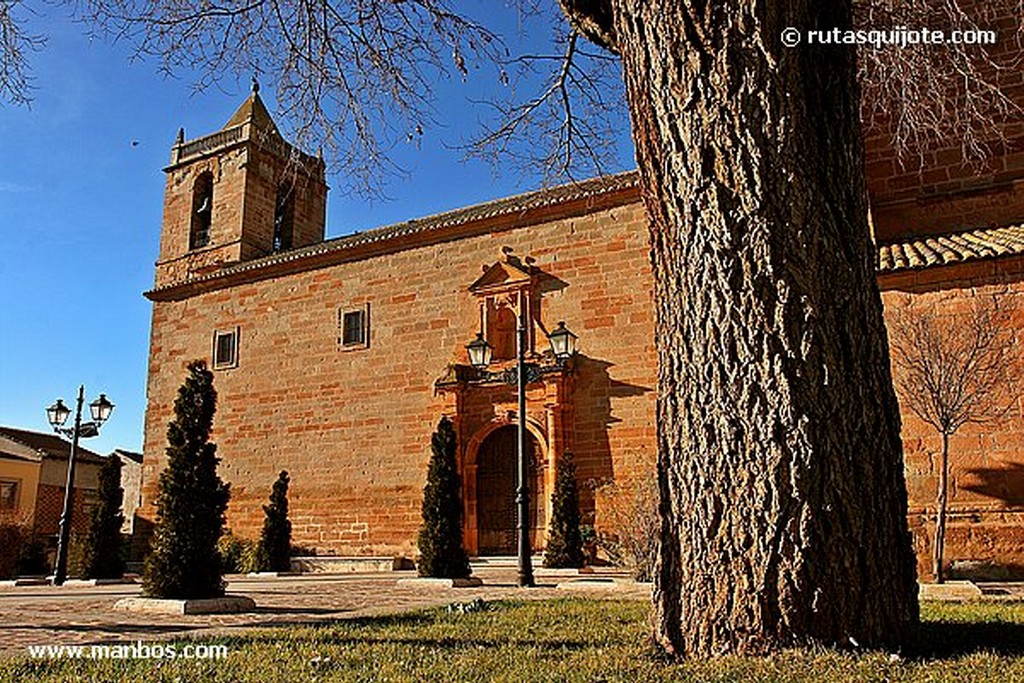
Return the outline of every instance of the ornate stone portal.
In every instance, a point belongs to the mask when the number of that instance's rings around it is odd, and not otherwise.
[[[517,316],[522,313],[526,322],[526,346],[527,408],[525,417],[528,455],[532,459],[529,482],[531,545],[535,552],[545,546],[557,458],[572,451],[572,392],[573,362],[559,363],[544,343],[538,351],[536,339],[546,340],[548,331],[540,317],[545,275],[528,260],[523,261],[506,250],[503,259],[485,268],[483,274],[468,288],[480,306],[480,331],[494,349],[491,368],[483,372],[467,364],[453,364],[435,383],[435,391],[444,398],[443,412],[453,419],[458,437],[460,470],[462,474],[464,509],[464,537],[467,550],[472,555],[511,555],[515,553],[515,478],[516,444],[514,427],[518,424],[516,389],[517,370],[515,345]],[[467,342],[474,331],[467,330]]]

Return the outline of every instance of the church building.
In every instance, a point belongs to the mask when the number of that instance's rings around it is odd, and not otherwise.
[[[593,485],[651,475],[655,440],[656,360],[647,225],[634,174],[624,173],[510,197],[325,241],[326,189],[324,163],[284,141],[256,91],[219,131],[190,141],[180,133],[171,151],[154,288],[145,294],[153,303],[144,450],[144,492],[140,518],[151,518],[173,402],[190,360],[204,358],[214,373],[219,398],[214,430],[223,478],[232,484],[228,523],[236,536],[257,537],[270,486],[281,469],[289,470],[293,543],[322,555],[414,556],[432,432],[443,414],[455,423],[464,506],[464,538],[470,555],[514,555],[516,425],[523,419],[528,433],[533,547],[544,546],[556,462],[571,453],[576,463],[584,521],[601,523]],[[975,297],[996,293],[1024,333],[1024,125],[1017,126],[997,167],[983,173],[962,167],[956,154],[935,151],[924,171],[902,168],[878,138],[868,140],[867,161],[880,281],[887,306],[937,307],[952,317]],[[946,557],[1024,567],[1024,422],[1019,401],[1004,422],[994,427],[966,427],[953,439]],[[941,439],[906,411],[903,420],[911,522],[924,576],[927,572]],[[526,356],[531,365],[525,414],[520,416],[508,369],[515,365],[516,330],[520,315],[526,326]],[[548,335],[564,328],[576,335],[578,352],[566,363],[553,355]],[[465,347],[480,334],[494,350],[488,372],[471,367]]]

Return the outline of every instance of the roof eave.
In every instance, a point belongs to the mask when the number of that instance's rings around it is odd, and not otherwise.
[[[144,296],[151,301],[157,302],[182,300],[199,293],[303,271],[371,258],[389,253],[462,239],[492,232],[501,232],[578,216],[597,210],[613,208],[638,201],[640,192],[635,184],[625,183],[621,186],[590,194],[583,194],[520,209],[511,208],[503,212],[462,221],[455,218],[449,223],[417,230],[417,223],[427,223],[427,218],[323,242],[301,249],[234,265],[220,271],[145,292]],[[373,232],[394,229],[393,233],[377,237]]]

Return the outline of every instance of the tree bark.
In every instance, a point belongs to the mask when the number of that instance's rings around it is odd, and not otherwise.
[[[616,50],[621,54],[644,202],[650,221],[659,368],[657,405],[662,539],[655,591],[655,637],[669,652],[695,654],[754,653],[810,643],[873,646],[901,641],[918,619],[915,562],[908,526],[898,407],[891,383],[887,341],[868,225],[853,49],[839,46],[782,47],[782,28],[850,27],[850,0],[720,0],[657,2],[610,0]]]
[[[933,550],[933,566],[936,582],[940,584],[944,582],[943,565],[944,545],[948,488],[948,459],[949,437],[948,433],[942,433],[943,440],[937,497],[936,523]]]

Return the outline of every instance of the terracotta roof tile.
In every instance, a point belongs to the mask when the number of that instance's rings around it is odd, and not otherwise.
[[[880,272],[893,272],[908,269],[918,269],[998,256],[1024,254],[1024,224],[1000,227],[979,229],[945,235],[916,238],[899,242],[883,243],[878,246],[879,255],[878,266]]]
[[[62,459],[67,459],[70,448],[70,443],[54,433],[37,432],[9,427],[0,426],[0,435],[24,445],[47,457]],[[83,461],[100,463],[104,462],[104,457],[83,447],[80,442],[75,458]]]

